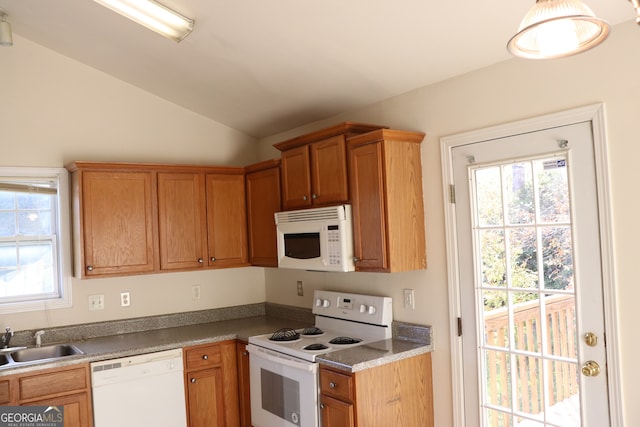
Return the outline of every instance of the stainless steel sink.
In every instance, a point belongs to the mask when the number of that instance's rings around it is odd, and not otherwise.
[[[80,354],[84,354],[83,352],[73,345],[69,344],[58,344],[60,345],[55,345],[39,347],[34,347],[20,350],[10,353],[9,356],[15,363],[20,363],[52,359],[61,358]]]
[[[0,366],[5,365],[9,363],[10,363],[10,361],[6,355],[2,354],[1,356],[0,354]]]

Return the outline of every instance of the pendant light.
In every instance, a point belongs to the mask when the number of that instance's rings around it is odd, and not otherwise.
[[[607,38],[610,28],[607,22],[596,17],[590,8],[579,0],[538,0],[525,16],[521,23],[517,33],[509,40],[507,48],[513,55],[525,58],[538,59],[558,58],[573,55],[595,47]]]

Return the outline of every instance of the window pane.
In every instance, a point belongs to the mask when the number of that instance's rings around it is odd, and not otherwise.
[[[569,197],[567,172],[565,159],[559,159],[557,160],[542,160],[536,162],[540,209],[540,218],[542,222],[567,222],[570,220]]]
[[[503,170],[505,183],[505,201],[507,205],[508,219],[509,224],[532,224],[535,218],[535,209],[531,163],[527,162],[504,166]]]
[[[28,236],[50,235],[54,233],[51,226],[51,211],[37,211],[30,210],[26,211],[19,211],[18,218],[19,235]]]
[[[479,234],[480,236],[482,267],[482,282],[483,286],[506,287],[506,260],[504,234],[504,230],[481,230]]]
[[[15,194],[11,192],[1,191],[0,192],[0,210],[10,210],[15,208]]]
[[[512,229],[509,231],[510,263],[510,272],[511,286],[518,288],[537,288],[539,284],[536,231],[534,227]]]
[[[480,169],[475,171],[476,193],[478,222],[480,226],[500,225],[503,224],[503,212],[501,188],[500,167],[494,167],[492,168]]]
[[[14,212],[4,212],[0,211],[0,237],[11,237],[15,236],[16,232],[16,221]]]
[[[17,252],[17,248],[15,244],[11,243],[9,244],[0,244],[0,269],[11,268],[16,268],[18,264]]]
[[[569,290],[574,288],[573,277],[573,266],[572,247],[571,230],[569,226],[561,226],[557,227],[542,227],[542,238],[544,270],[544,280],[546,289],[556,289]]]
[[[47,210],[51,208],[51,195],[34,193],[17,193],[18,210],[23,210],[34,209],[38,210],[42,209]]]

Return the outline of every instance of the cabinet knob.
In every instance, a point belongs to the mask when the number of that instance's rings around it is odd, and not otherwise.
[[[320,408],[323,409],[325,408],[325,405],[324,404],[320,404]]]
[[[196,383],[197,379],[196,381],[196,378],[191,378],[190,382],[192,383]]]
[[[359,262],[360,260],[361,259],[357,257],[353,257],[353,261],[355,262]]]
[[[312,199],[316,199],[317,197],[317,195],[316,194],[312,194]]]
[[[90,265],[86,267],[88,271],[93,271],[93,266]]]
[[[206,354],[202,356],[203,361],[204,360],[208,360],[208,354],[207,356]]]
[[[329,385],[330,388],[336,388],[337,386],[337,384],[333,382],[330,382]]]
[[[249,356],[249,352],[245,350],[241,353],[245,356]]]
[[[204,262],[203,258],[198,258],[198,262],[200,263],[204,263]]]
[[[309,198],[306,196],[307,195],[303,196],[303,200],[305,201]]]
[[[215,262],[216,260],[216,258],[214,257],[212,257],[210,258],[211,262]]]

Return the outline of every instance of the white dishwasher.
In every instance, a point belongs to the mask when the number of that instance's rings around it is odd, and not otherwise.
[[[182,356],[182,349],[176,349],[141,355],[91,363],[94,423],[94,427],[138,427],[142,426],[165,427],[187,427]]]

